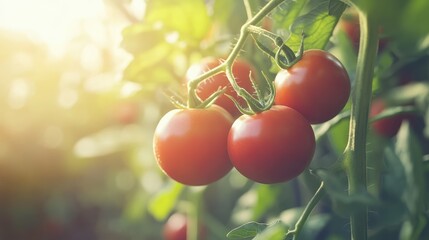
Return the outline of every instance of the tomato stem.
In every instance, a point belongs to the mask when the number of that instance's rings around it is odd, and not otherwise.
[[[228,79],[235,91],[237,91],[238,95],[245,98],[246,97],[242,94],[243,90],[237,83],[233,75],[232,70],[232,66],[234,62],[238,56],[244,45],[250,33],[251,26],[256,24],[264,19],[264,17],[284,1],[285,0],[272,0],[263,7],[263,8],[244,24],[241,28],[239,37],[237,41],[232,50],[225,61],[216,67],[208,71],[194,79],[188,82],[188,107],[196,107],[198,104],[198,98],[196,95],[195,91],[199,83],[208,78],[212,76],[221,72],[225,72]]]
[[[199,231],[200,233],[199,224],[199,217],[201,209],[202,200],[201,199],[205,188],[198,188],[200,187],[191,189],[190,196],[191,204],[188,208],[188,212],[187,216],[189,224],[187,226],[187,239],[190,240],[198,240],[199,238]]]
[[[249,1],[250,0],[243,0],[243,3],[245,7],[246,12],[248,19],[251,19],[253,16],[251,5]]]
[[[352,95],[352,100],[349,132],[348,143],[345,152],[345,159],[344,164],[348,178],[349,186],[349,195],[355,195],[367,192],[366,157],[366,140],[368,124],[368,117],[369,109],[372,93],[372,82],[378,45],[378,25],[372,15],[365,12],[360,11],[359,14],[361,32],[360,39],[360,48],[358,54],[355,89]],[[358,209],[352,213],[350,217],[351,227],[351,238],[355,240],[367,240],[368,209],[364,204],[356,206]]]
[[[324,183],[322,180],[319,187],[313,196],[307,204],[304,210],[299,218],[296,223],[294,229],[288,231],[285,237],[286,238],[292,234],[293,234],[293,240],[297,239],[299,234],[301,231],[305,223],[310,215],[312,211],[320,200],[325,196]]]

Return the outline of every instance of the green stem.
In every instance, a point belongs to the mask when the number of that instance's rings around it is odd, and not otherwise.
[[[197,240],[199,239],[198,234],[199,236],[199,217],[201,209],[202,200],[201,199],[205,188],[199,188],[197,189],[191,189],[191,204],[188,209],[188,213],[187,216],[188,220],[187,231],[187,239],[190,240]]]
[[[223,63],[212,69],[208,71],[196,78],[188,82],[188,107],[195,107],[197,97],[195,93],[196,88],[200,82],[220,72],[225,71],[228,78],[231,84],[236,91],[240,93],[240,88],[236,82],[232,73],[232,65],[235,60],[238,56],[245,43],[246,40],[250,34],[248,29],[250,25],[254,25],[263,20],[263,18],[275,8],[285,0],[272,0],[265,5],[262,9],[247,22],[241,27],[240,35],[234,47],[231,52]]]
[[[325,194],[326,193],[324,189],[324,182],[322,181],[319,187],[313,196],[307,204],[303,212],[298,220],[295,225],[294,229],[287,232],[286,237],[291,236],[289,235],[293,234],[293,240],[296,240],[298,237],[300,232],[301,232],[304,225],[312,211],[317,204]]]
[[[346,158],[344,163],[348,178],[349,184],[349,195],[357,195],[367,191],[366,166],[366,141],[368,122],[368,115],[372,92],[372,81],[378,45],[378,26],[372,16],[360,11],[360,27],[361,31],[360,42],[360,46],[357,63],[355,88],[352,96],[352,100],[349,135],[348,142],[345,153]],[[351,225],[351,238],[354,240],[366,240],[367,236],[368,212],[367,206],[362,205],[357,207],[358,209],[352,213],[350,217]]]
[[[252,25],[256,25],[258,22],[262,21],[265,16],[285,0],[272,0],[267,4],[252,18],[241,27],[240,35],[234,47],[228,57],[224,63],[227,66],[225,71],[228,78],[235,91],[237,91],[238,95],[243,96],[239,94],[241,93],[240,88],[237,83],[232,73],[232,65],[235,60],[239,54],[244,45],[246,40],[250,34],[249,29]]]
[[[251,5],[249,1],[250,0],[243,0],[243,1],[245,8],[248,19],[251,19],[253,17]]]

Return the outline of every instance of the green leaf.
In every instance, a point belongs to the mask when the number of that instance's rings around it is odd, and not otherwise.
[[[165,32],[160,29],[159,25],[148,24],[142,23],[137,23],[127,27],[122,31],[122,35],[123,39],[120,45],[127,51],[135,56],[145,52],[157,46],[158,44],[165,43]]]
[[[411,130],[408,121],[402,124],[397,136],[397,141],[395,147],[395,151],[402,165],[404,172],[406,186],[402,195],[402,199],[406,206],[409,212],[409,225],[403,225],[405,227],[401,233],[401,239],[420,239],[419,236],[423,228],[426,224],[426,221],[423,215],[427,201],[426,187],[423,163],[423,154],[418,140]]]
[[[286,29],[289,29],[293,22],[300,13],[303,8],[307,2],[309,0],[298,0],[294,1],[290,0],[289,1],[285,1],[275,10],[273,12],[271,16],[274,21],[274,29],[277,29],[280,33]]]
[[[250,222],[242,225],[230,231],[227,235],[228,239],[248,239],[252,238],[254,240],[282,240],[287,230],[287,228],[279,221],[277,221],[272,224],[260,223],[254,222]]]
[[[380,194],[378,194],[381,204],[370,208],[368,217],[369,219],[371,230],[377,234],[382,235],[384,230],[387,229],[398,228],[406,218],[407,212],[405,204],[401,199],[406,185],[404,182],[404,171],[399,159],[394,150],[394,144],[390,141],[383,140],[379,138],[374,134],[368,144],[369,148],[369,152],[367,161],[368,165],[368,183],[370,187],[369,192],[373,188],[377,188],[373,182],[375,178],[379,177],[381,180]],[[378,170],[373,167],[374,164],[381,165],[382,169]]]
[[[177,32],[182,40],[183,39],[188,43],[193,42],[197,44],[206,36],[211,26],[211,22],[204,0],[189,0],[185,1],[181,0],[152,0],[147,2],[147,6],[146,15],[143,21],[150,23],[161,23],[166,32]]]
[[[265,223],[249,222],[249,223],[244,224],[230,231],[226,236],[230,239],[241,239],[250,238],[254,237],[268,227],[269,225]]]
[[[260,233],[253,238],[253,240],[284,240],[284,237],[288,228],[285,226],[279,221],[278,221],[273,224],[270,225],[266,228]]]
[[[415,215],[425,210],[424,208],[425,200],[426,188],[424,179],[423,156],[420,144],[417,138],[411,130],[409,125],[407,122],[402,125],[397,137],[397,141],[395,147],[395,151],[401,161],[405,174],[405,178],[407,186],[403,194],[403,201],[406,203],[411,214]]]
[[[134,58],[126,68],[124,71],[124,79],[129,80],[136,81],[136,79],[140,79],[144,81],[145,79],[153,81],[154,79],[149,78],[148,75],[151,75],[153,71],[163,70],[156,67],[162,64],[171,52],[172,50],[171,46],[167,44],[160,44],[152,48],[147,51],[136,56]],[[140,80],[136,82],[141,82]]]
[[[290,37],[285,43],[295,51],[299,49],[302,33],[304,32],[306,36],[304,44],[305,49],[322,49],[326,46],[340,17],[347,6],[346,4],[338,0],[326,0],[322,1],[318,1],[319,4],[313,8],[307,13],[298,17],[291,26],[291,33]]]
[[[160,221],[164,220],[173,209],[174,208],[179,197],[185,186],[176,182],[172,182],[172,184],[161,190],[157,194],[154,198],[150,200],[148,208],[150,213],[152,214],[154,218]]]
[[[282,189],[280,185],[271,185],[259,184],[256,189],[257,197],[258,200],[253,208],[253,219],[258,219],[260,218],[277,202],[279,194],[280,194]]]

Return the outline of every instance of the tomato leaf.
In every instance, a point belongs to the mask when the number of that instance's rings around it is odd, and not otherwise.
[[[268,227],[268,224],[264,223],[250,222],[245,224],[244,224],[230,231],[226,236],[230,239],[242,239],[254,237],[259,233],[263,231],[264,229]]]
[[[258,199],[256,203],[253,207],[253,219],[258,219],[264,215],[276,202],[278,199],[278,197],[281,192],[281,187],[278,185],[265,185],[261,184],[256,187],[257,199]]]
[[[242,225],[230,231],[227,235],[228,239],[247,239],[251,238],[255,240],[264,240],[268,239],[273,240],[282,240],[287,229],[285,227],[280,221],[277,221],[272,224],[260,223],[254,222],[250,222]]]
[[[304,43],[305,49],[321,49],[325,48],[340,17],[347,6],[346,4],[338,0],[327,0],[323,1],[317,1],[318,5],[314,7],[308,12],[296,18],[292,25],[290,27],[290,37],[285,43],[295,51],[299,49],[302,33],[305,33],[306,37]]]
[[[155,47],[160,44],[165,42],[165,32],[160,29],[159,25],[154,25],[142,23],[137,23],[127,27],[122,31],[122,35],[123,39],[121,43],[121,46],[130,53],[134,55],[134,56],[145,52]]]
[[[135,57],[126,68],[124,71],[124,78],[128,80],[133,80],[137,79],[141,76],[147,77],[146,73],[150,73],[151,69],[156,65],[162,62],[170,53],[172,49],[166,44],[160,44],[155,47],[151,48],[151,49],[140,54]]]
[[[185,186],[176,182],[172,182],[172,184],[161,190],[150,200],[149,204],[148,209],[154,218],[160,221],[164,220],[173,209],[174,208],[179,197],[181,193]]]
[[[189,43],[193,42],[199,45],[199,41],[204,38],[210,29],[211,23],[204,0],[189,0],[185,1],[179,0],[152,0],[147,2],[147,9],[144,21],[148,23],[161,23],[163,28],[168,32],[172,31],[178,33],[181,39],[183,39]]]
[[[290,1],[285,1],[275,10],[273,12],[271,16],[274,21],[274,29],[276,29],[279,34],[284,34],[283,30],[284,31],[288,29],[292,24],[295,19],[300,13],[303,8],[307,2],[307,0],[299,0],[295,1],[289,0]],[[287,32],[286,35],[288,34]]]
[[[397,155],[396,155],[392,141],[388,140],[382,139],[375,134],[369,136],[371,139],[368,143],[367,167],[368,171],[368,181],[369,191],[379,197],[382,203],[376,206],[370,207],[368,216],[371,223],[371,230],[375,230],[375,231],[388,228],[397,228],[406,218],[406,208],[401,198],[405,188],[404,179],[404,172]]]
[[[279,221],[276,221],[276,222],[270,225],[266,228],[260,233],[253,238],[253,240],[268,240],[266,239],[273,240],[283,240],[287,230],[287,227]]]
[[[423,154],[418,140],[411,130],[408,121],[401,126],[401,128],[398,133],[397,140],[395,147],[395,151],[403,168],[406,186],[401,197],[409,212],[410,216],[409,223],[410,225],[408,230],[402,233],[406,235],[401,239],[417,239],[422,229],[421,229],[426,223],[422,215],[425,211],[425,205],[427,201],[427,197],[423,161]]]

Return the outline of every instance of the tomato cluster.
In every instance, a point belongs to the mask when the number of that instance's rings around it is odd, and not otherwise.
[[[225,96],[219,97],[213,105],[204,109],[189,108],[172,110],[163,117],[156,128],[154,138],[154,151],[158,164],[165,173],[173,179],[187,185],[206,185],[218,180],[224,176],[234,167],[244,176],[256,182],[270,184],[283,182],[295,178],[306,169],[312,160],[315,149],[315,137],[311,125],[324,122],[332,118],[340,112],[348,100],[350,92],[350,82],[346,71],[339,61],[330,53],[320,50],[310,50],[305,52],[300,60],[288,69],[280,71],[275,79],[275,104],[267,110],[250,115],[242,115],[237,118],[238,108]],[[245,103],[234,90],[225,74],[218,74],[198,84],[196,92],[203,101],[221,87],[227,87],[226,93],[236,99],[238,103]],[[233,64],[233,73],[241,87],[253,94],[254,91],[250,76],[254,68],[245,61],[239,60]],[[207,59],[191,67],[186,78],[189,80],[220,64],[219,60]]]

